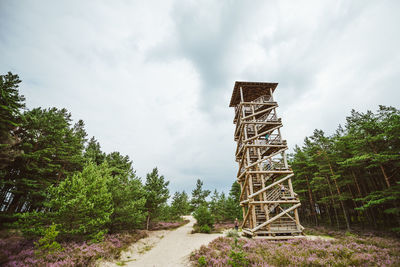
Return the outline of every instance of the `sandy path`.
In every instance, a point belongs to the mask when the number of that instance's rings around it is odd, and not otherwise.
[[[142,267],[151,266],[189,266],[189,256],[192,251],[201,247],[201,245],[205,245],[214,239],[224,234],[191,234],[192,228],[196,220],[191,216],[185,216],[185,219],[190,219],[189,223],[177,229],[170,231],[157,231],[150,233],[149,237],[143,239],[132,245],[126,252],[122,253],[119,263],[125,263],[125,266],[138,266]],[[115,263],[107,263],[103,262],[99,266],[119,266]]]

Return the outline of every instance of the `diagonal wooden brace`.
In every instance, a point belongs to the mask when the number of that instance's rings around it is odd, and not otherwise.
[[[248,199],[253,198],[257,195],[262,193],[271,188],[274,186],[275,186],[294,176],[293,172],[292,174],[290,174],[279,180],[256,192],[248,196]]]
[[[265,222],[252,229],[251,231],[254,232],[263,227],[271,223],[284,215],[293,210],[301,206],[300,202],[299,204],[297,204],[288,209],[284,210],[284,211],[277,215]]]

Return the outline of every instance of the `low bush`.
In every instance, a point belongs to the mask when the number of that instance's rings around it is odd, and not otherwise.
[[[238,231],[235,230],[231,230],[226,233],[226,237],[235,238],[239,238],[240,236],[238,232]]]
[[[34,242],[14,234],[4,238],[0,239],[0,265],[5,267],[12,266],[69,266],[96,266],[96,261],[101,258],[104,259],[115,259],[119,257],[121,251],[125,249],[131,244],[147,236],[146,231],[139,231],[135,232],[129,232],[117,234],[105,235],[103,242],[97,243],[89,243],[85,241],[81,242],[64,242],[59,244],[61,248],[50,253],[42,253],[38,256]],[[46,242],[42,243],[52,244],[52,238],[48,238]]]
[[[221,237],[214,240],[207,246],[202,246],[200,249],[193,252],[190,259],[197,264],[200,257],[204,257],[207,266],[246,266],[247,264],[253,266],[263,266],[266,264],[269,266],[400,266],[400,240],[391,238],[351,236],[347,237],[342,237],[329,240],[320,240],[296,239],[285,241],[276,241],[261,239],[239,239],[236,246],[234,238]]]
[[[34,242],[36,250],[35,253],[37,256],[51,254],[62,250],[61,246],[56,240],[57,237],[59,233],[60,232],[56,230],[56,226],[57,225],[53,224],[45,230],[45,233],[43,237],[38,240],[38,242]]]
[[[205,225],[209,226],[212,230],[213,227],[214,219],[211,213],[207,207],[208,206],[202,205],[194,211],[193,215],[194,217],[197,221],[197,225],[200,227],[204,226]]]
[[[166,230],[175,229],[179,227],[188,223],[190,221],[188,220],[180,220],[182,221],[170,222],[160,222],[152,223],[150,226],[150,230]]]
[[[201,225],[199,231],[202,233],[211,233],[211,228],[207,225],[203,225],[202,227]]]

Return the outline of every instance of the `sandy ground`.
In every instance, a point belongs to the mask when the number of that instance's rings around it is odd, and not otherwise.
[[[207,245],[210,241],[224,234],[191,234],[192,229],[195,219],[191,216],[185,216],[185,219],[190,219],[189,223],[179,228],[170,231],[166,230],[149,232],[149,237],[140,240],[127,249],[129,250],[122,253],[120,259],[115,262],[102,262],[98,265],[103,267],[120,266],[124,263],[124,266],[138,266],[142,267],[153,266],[190,266],[189,259],[190,253],[194,250],[199,248],[203,245]]]

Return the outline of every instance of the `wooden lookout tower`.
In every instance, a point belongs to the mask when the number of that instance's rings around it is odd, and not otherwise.
[[[297,209],[301,205],[298,196],[293,190],[291,179],[294,174],[287,162],[285,151],[287,147],[286,140],[282,139],[280,130],[282,123],[276,112],[278,105],[272,96],[278,83],[250,82],[236,82],[233,91],[230,106],[235,108],[234,124],[236,124],[234,138],[237,143],[236,157],[239,167],[237,174],[237,181],[241,187],[240,203],[243,211],[243,222],[241,226],[245,234],[253,237],[258,236],[274,239],[286,238],[301,235],[304,227],[300,225]]]

